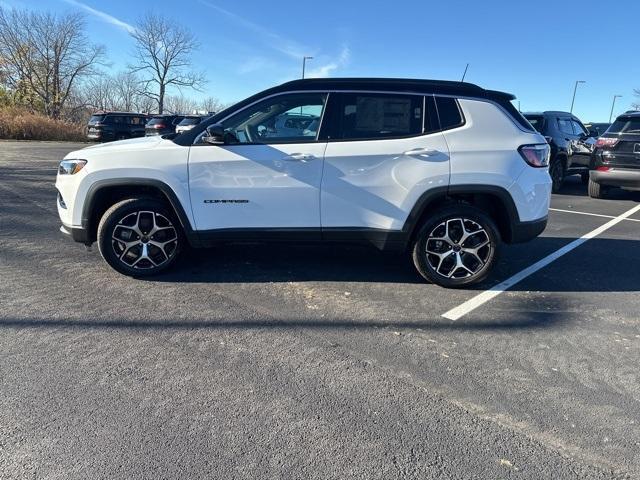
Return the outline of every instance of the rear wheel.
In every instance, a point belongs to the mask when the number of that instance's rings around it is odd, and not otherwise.
[[[107,210],[98,225],[97,239],[100,252],[106,262],[117,271],[124,274],[137,277],[154,275],[169,267],[175,262],[184,242],[181,230],[173,212],[163,202],[148,198],[135,198],[121,201]]]
[[[588,193],[591,198],[599,199],[604,198],[606,191],[606,187],[598,183],[597,183],[590,179],[588,183]]]
[[[496,260],[500,239],[496,226],[492,219],[481,210],[468,205],[459,205],[445,208],[437,212],[420,228],[413,246],[413,260],[417,269],[422,276],[433,283],[446,287],[460,287],[480,282],[489,274]]]
[[[560,190],[564,181],[565,175],[565,168],[564,163],[561,158],[557,158],[552,159],[549,169],[549,173],[551,177],[552,181],[552,192],[557,194]]]

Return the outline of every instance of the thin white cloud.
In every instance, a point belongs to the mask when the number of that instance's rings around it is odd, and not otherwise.
[[[312,78],[319,78],[326,77],[330,76],[332,72],[347,65],[350,61],[351,53],[349,47],[345,45],[342,49],[337,59],[330,61],[319,66],[314,68],[310,69],[305,77]]]
[[[271,31],[262,26],[255,23],[237,14],[223,8],[207,0],[198,0],[201,4],[217,11],[247,29],[261,36],[267,41],[266,45],[277,51],[293,58],[300,59],[305,55],[312,53],[307,47]]]
[[[62,0],[66,3],[78,7],[99,18],[107,23],[117,27],[129,33],[134,33],[136,29],[134,26],[115,17],[102,11],[93,8],[77,0]]]

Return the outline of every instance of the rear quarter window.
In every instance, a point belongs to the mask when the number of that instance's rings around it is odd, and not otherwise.
[[[636,135],[640,134],[640,117],[636,118],[626,117],[628,118],[619,118],[608,128],[607,133],[624,134],[632,134]]]
[[[458,127],[464,124],[464,119],[456,99],[448,97],[436,97],[437,111],[441,128],[444,130]]]

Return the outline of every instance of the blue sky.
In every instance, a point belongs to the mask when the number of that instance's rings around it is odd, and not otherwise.
[[[523,111],[556,109],[569,110],[575,80],[586,80],[586,84],[579,86],[574,111],[583,121],[608,121],[613,94],[621,94],[614,112],[625,111],[634,100],[633,89],[640,88],[640,57],[636,32],[640,14],[640,1],[542,0],[527,1],[467,0],[436,1],[432,0],[397,1],[327,0],[320,2],[246,0],[239,2],[216,0],[0,0],[0,4],[61,12],[79,9],[85,12],[91,39],[105,44],[114,71],[125,67],[133,45],[126,31],[146,9],[161,13],[192,29],[201,43],[200,51],[194,57],[194,64],[206,73],[208,81],[202,92],[183,91],[192,98],[215,96],[226,102],[239,100],[259,90],[301,76],[302,55],[312,55],[307,71],[311,76],[379,76],[447,79],[460,80],[466,63],[470,63],[466,80],[488,88],[512,92],[519,98]]]

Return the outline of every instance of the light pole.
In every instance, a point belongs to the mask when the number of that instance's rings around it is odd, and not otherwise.
[[[578,85],[578,84],[582,84],[586,83],[586,81],[578,80],[575,83],[572,101],[571,106],[570,113],[572,113],[574,105],[576,93]]]
[[[306,78],[305,77],[305,73],[306,61],[314,58],[311,56],[303,56],[302,74],[302,79]]]
[[[611,123],[612,116],[613,114],[614,108],[616,101],[617,98],[621,98],[623,96],[621,95],[614,95],[613,98],[611,110],[609,119],[609,123]]]

